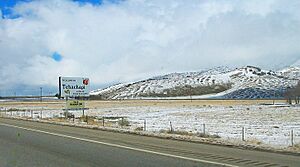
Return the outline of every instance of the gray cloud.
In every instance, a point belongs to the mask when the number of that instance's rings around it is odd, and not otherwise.
[[[141,0],[131,0],[114,4],[106,3],[100,6],[93,6],[89,4],[82,5],[71,1],[59,0],[45,0],[19,4],[13,9],[14,13],[22,16],[16,19],[0,19],[0,77],[4,79],[0,81],[2,88],[19,83],[31,85],[57,85],[57,79],[59,75],[76,76],[89,76],[94,84],[100,84],[129,81],[169,72],[199,70],[199,69],[225,65],[234,67],[248,65],[256,65],[268,68],[280,68],[300,61],[300,51],[299,44],[300,38],[300,4],[298,0],[282,1],[278,0],[254,1],[215,1],[175,0],[167,1],[155,0],[151,1]],[[50,57],[55,51],[63,56],[62,61],[57,62]]]

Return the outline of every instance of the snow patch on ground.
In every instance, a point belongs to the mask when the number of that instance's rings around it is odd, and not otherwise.
[[[86,110],[84,114],[91,116],[95,116],[99,118],[106,117],[125,117],[130,123],[130,129],[134,130],[138,128],[144,127],[144,120],[146,120],[146,129],[150,132],[157,132],[170,130],[171,124],[174,131],[184,131],[192,133],[204,133],[212,135],[217,135],[229,141],[241,141],[242,137],[242,129],[245,128],[245,140],[253,143],[268,145],[277,148],[283,148],[291,145],[291,131],[293,130],[294,135],[293,144],[300,144],[300,106],[292,106],[277,104],[279,105],[247,105],[225,106],[211,106],[207,105],[199,106],[163,107],[150,106],[126,107],[119,107],[97,108]],[[23,107],[26,111],[19,111],[7,112],[7,115],[31,117],[31,113],[35,119],[45,118],[62,117],[64,111],[60,110],[47,109],[41,107],[29,108]],[[71,111],[76,117],[80,117],[82,115],[82,111]],[[34,110],[31,112],[28,110]]]

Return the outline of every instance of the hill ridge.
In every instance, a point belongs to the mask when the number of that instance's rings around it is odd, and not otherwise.
[[[174,99],[197,98],[218,98],[239,99],[239,98],[248,99],[282,98],[287,88],[295,86],[298,82],[300,78],[300,68],[292,66],[278,71],[266,70],[253,66],[247,66],[239,68],[231,69],[227,67],[220,67],[194,72],[172,73],[153,77],[143,80],[135,82],[114,85],[104,89],[93,90],[90,94],[105,99],[155,99],[160,98],[162,99],[167,98]]]

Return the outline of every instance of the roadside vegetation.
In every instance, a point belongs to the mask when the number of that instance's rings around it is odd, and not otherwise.
[[[127,119],[123,118],[122,119],[118,121],[118,125],[122,127],[125,126],[130,126],[130,123]]]
[[[181,130],[166,130],[162,129],[158,132],[160,133],[173,134],[174,134],[186,136],[195,136],[203,138],[221,138],[220,136],[215,134],[213,135],[212,135],[205,133],[199,133],[201,132],[196,133],[192,133],[187,131]]]

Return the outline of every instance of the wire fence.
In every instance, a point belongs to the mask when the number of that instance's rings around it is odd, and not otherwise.
[[[0,89],[0,97],[12,97],[29,96],[42,96],[40,95],[47,96],[53,96],[58,92],[54,89],[45,88],[41,87],[36,87],[38,88],[30,89]]]
[[[62,121],[81,124],[87,124],[99,126],[128,129],[138,131],[146,131],[153,132],[181,134],[196,135],[206,137],[219,137],[227,139],[234,139],[251,142],[258,144],[263,143],[272,145],[287,146],[300,145],[300,122],[295,124],[282,124],[278,125],[264,124],[230,124],[222,122],[223,123],[208,123],[204,121],[193,121],[193,122],[173,120],[170,118],[149,118],[139,119],[118,115],[89,115],[89,112],[80,110],[76,111],[68,112],[66,110],[58,109],[44,109],[42,108],[32,109],[0,108],[1,116],[8,117],[17,117],[33,119],[56,119]]]

